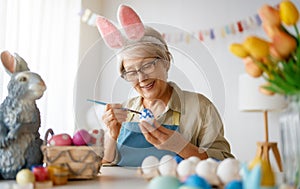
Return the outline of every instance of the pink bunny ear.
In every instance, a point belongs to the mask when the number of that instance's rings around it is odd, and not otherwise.
[[[96,21],[97,28],[108,47],[115,48],[115,49],[120,48],[124,45],[124,41],[122,36],[120,32],[116,27],[116,26],[112,24],[109,20],[103,17],[99,16]]]
[[[1,54],[1,59],[2,63],[7,71],[11,73],[14,73],[15,69],[15,60],[13,56],[7,51],[3,51]]]
[[[118,10],[118,16],[120,24],[122,25],[125,31],[128,38],[132,40],[137,40],[143,37],[144,35],[144,26],[136,12],[130,7],[129,7],[125,5],[120,5],[119,9]]]
[[[16,53],[14,53],[14,57],[9,51],[3,51],[1,54],[1,59],[2,63],[4,66],[6,70],[9,74],[12,74],[17,72],[28,71],[30,70],[27,65],[26,61]]]

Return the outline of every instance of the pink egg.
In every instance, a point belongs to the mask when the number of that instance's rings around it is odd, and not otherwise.
[[[83,145],[87,145],[90,141],[92,138],[88,131],[84,129],[81,129],[76,132],[75,133],[73,137],[73,144],[79,146]]]
[[[67,146],[72,145],[72,139],[70,135],[65,133],[61,134],[53,135],[49,141],[47,142],[52,146]]]

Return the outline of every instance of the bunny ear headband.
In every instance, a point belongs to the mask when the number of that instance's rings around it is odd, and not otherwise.
[[[124,29],[126,37],[124,37],[117,27],[109,20],[107,18],[100,16],[97,18],[96,23],[98,29],[107,46],[113,49],[119,49],[124,47],[128,44],[139,41],[154,43],[160,44],[165,46],[166,44],[159,33],[155,30],[149,27],[145,27],[138,15],[131,7],[124,5],[120,5],[118,11],[118,21]]]

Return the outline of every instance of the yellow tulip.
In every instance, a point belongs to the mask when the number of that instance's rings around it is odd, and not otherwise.
[[[279,26],[281,25],[280,14],[279,16],[279,11],[273,7],[269,5],[265,4],[258,10],[258,13],[263,23],[264,24],[272,26]]]
[[[272,37],[272,45],[276,51],[278,53],[279,57],[283,58],[287,58],[291,53],[292,52],[296,49],[297,45],[297,43],[296,39],[291,36],[288,33],[281,31],[277,33]]]
[[[295,25],[297,22],[299,18],[299,13],[297,9],[293,3],[291,1],[287,0],[284,0],[280,3],[279,8],[280,17],[282,21],[282,22],[286,24],[287,25]]]
[[[255,78],[260,77],[263,73],[263,72],[259,67],[252,59],[253,58],[248,57],[246,58],[243,59],[243,60],[245,64],[245,71],[251,76]]]
[[[243,46],[242,44],[234,43],[232,44],[231,44],[229,48],[230,52],[237,56],[237,57],[244,58],[248,56],[249,56],[249,54]]]
[[[269,42],[265,41],[265,40],[255,36],[250,36],[248,37],[247,37],[243,44],[244,48],[248,51],[251,56],[256,59],[259,60],[269,55]]]

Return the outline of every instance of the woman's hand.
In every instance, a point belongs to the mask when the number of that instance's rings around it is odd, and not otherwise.
[[[105,108],[105,111],[102,117],[102,121],[104,122],[107,127],[109,131],[110,136],[115,140],[117,140],[118,136],[119,135],[122,122],[126,121],[127,116],[127,112],[121,109],[123,105],[119,104],[107,104]]]
[[[142,132],[144,135],[147,141],[152,144],[157,148],[163,150],[168,150],[174,152],[178,154],[182,151],[189,142],[185,140],[181,134],[179,132],[168,129],[159,124],[155,119],[153,125],[153,126],[148,123],[149,122],[143,121],[139,124]]]

